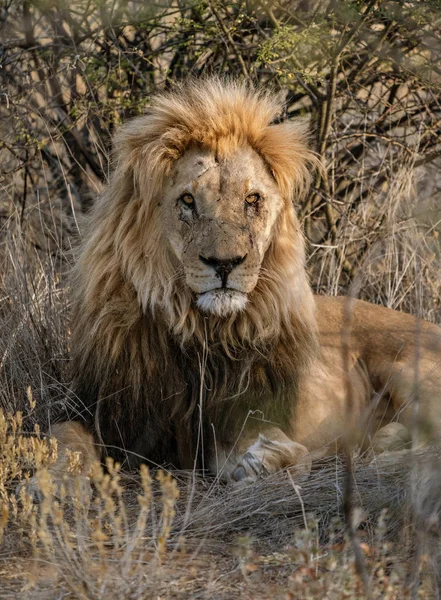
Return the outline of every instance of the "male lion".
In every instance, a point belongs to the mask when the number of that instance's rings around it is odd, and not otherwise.
[[[214,79],[188,83],[154,98],[149,113],[124,125],[115,138],[115,167],[109,183],[94,207],[74,275],[72,333],[74,390],[79,403],[72,421],[55,425],[54,432],[61,443],[92,458],[98,446],[130,468],[144,461],[186,468],[201,465],[230,480],[248,482],[291,465],[308,470],[312,455],[334,448],[347,428],[356,425],[367,443],[380,425],[397,420],[408,426],[428,422],[436,434],[441,426],[439,371],[441,329],[412,317],[360,301],[313,296],[305,269],[304,240],[292,204],[307,188],[318,158],[307,147],[304,127],[297,122],[272,123],[282,110],[278,98],[241,84]]]

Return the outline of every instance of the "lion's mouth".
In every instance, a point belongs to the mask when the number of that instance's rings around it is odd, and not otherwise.
[[[202,312],[214,315],[220,317],[224,317],[243,311],[248,303],[248,297],[245,293],[229,288],[216,288],[198,295],[196,302],[196,305]]]

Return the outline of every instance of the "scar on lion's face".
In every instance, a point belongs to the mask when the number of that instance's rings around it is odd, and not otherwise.
[[[161,204],[162,218],[165,222],[165,230],[170,232],[168,240],[172,249],[182,266],[186,284],[194,293],[196,304],[201,311],[224,316],[244,309],[258,280],[264,258],[272,236],[274,226],[283,207],[283,200],[272,176],[262,158],[249,145],[238,149],[227,157],[217,157],[214,152],[196,147],[189,149],[174,165],[172,174],[164,191],[164,200]]]

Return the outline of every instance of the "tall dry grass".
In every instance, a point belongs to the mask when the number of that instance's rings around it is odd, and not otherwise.
[[[229,489],[187,473],[151,473],[144,466],[138,476],[130,478],[121,474],[116,464],[108,463],[106,472],[97,464],[91,472],[92,494],[83,476],[75,476],[79,458],[72,454],[68,465],[69,486],[56,487],[48,469],[56,458],[56,442],[42,438],[37,429],[31,435],[22,431],[22,415],[7,417],[2,412],[0,420],[1,464],[0,477],[1,597],[80,598],[269,598],[362,598],[364,589],[355,570],[351,545],[346,540],[342,518],[344,470],[338,458],[317,466],[309,480],[299,487],[288,477],[279,474],[246,490]],[[423,504],[428,502],[426,476],[433,477],[436,473],[426,454],[417,456],[419,479],[414,488],[410,485],[408,458],[388,466],[358,460],[356,472],[357,511],[354,515],[374,599],[433,598],[439,572],[439,541],[436,519],[439,513],[439,493],[430,510],[414,501],[412,489],[418,489]],[[25,480],[37,468],[33,491],[39,489],[39,502],[35,503],[26,484],[16,489],[17,482]],[[430,460],[439,460],[441,456],[432,454]]]
[[[0,598],[284,598],[361,598],[367,591],[354,567],[354,554],[344,522],[345,466],[338,455],[315,467],[312,477],[296,486],[285,473],[258,483],[250,490],[235,490],[193,472],[124,474],[114,465],[93,470],[90,484],[74,476],[74,485],[56,488],[48,470],[58,451],[47,435],[59,411],[69,411],[69,296],[66,278],[87,208],[108,172],[109,136],[119,122],[145,109],[152,91],[186,75],[220,71],[272,86],[286,96],[286,118],[302,116],[311,120],[312,142],[327,162],[327,175],[298,208],[309,242],[308,268],[315,291],[330,294],[348,293],[441,323],[441,287],[439,143],[440,102],[438,69],[440,23],[435,3],[389,2],[301,2],[247,3],[211,2],[147,6],[144,2],[102,4],[20,1],[1,4],[0,27],[3,36],[0,111]],[[354,456],[353,518],[373,598],[431,598],[440,596],[439,520],[441,496],[439,450],[373,461],[367,456]],[[79,459],[73,454],[68,468],[74,473]]]
[[[144,467],[138,475],[121,474],[117,465],[108,464],[106,473],[97,465],[88,482],[78,476],[73,484],[57,489],[48,470],[58,454],[56,443],[45,435],[59,410],[69,406],[69,382],[66,377],[69,354],[69,296],[66,284],[76,234],[68,238],[54,227],[50,215],[41,214],[41,240],[49,235],[47,246],[35,247],[17,213],[3,230],[0,320],[0,465],[1,597],[86,598],[160,598],[164,597],[263,598],[359,597],[366,592],[354,566],[353,550],[347,539],[344,523],[345,466],[338,456],[316,466],[312,476],[298,487],[286,474],[277,475],[246,490],[234,490],[197,473],[151,473]],[[373,598],[432,598],[439,586],[440,559],[438,521],[441,501],[439,455],[436,450],[415,455],[412,463],[406,453],[389,462],[355,455],[354,522]],[[439,261],[433,227],[415,208],[415,173],[408,170],[391,178],[386,215],[388,235],[380,236],[367,254],[361,274],[353,279],[350,292],[431,318],[435,315],[433,297],[437,292]],[[309,261],[316,288],[332,294],[339,290],[338,256],[335,248],[328,248],[327,263],[316,259],[312,247]],[[78,466],[78,457],[72,454],[69,466],[70,478]],[[82,220],[72,215],[73,229]],[[347,236],[357,236],[356,228],[348,229]],[[35,474],[31,487],[25,484]]]

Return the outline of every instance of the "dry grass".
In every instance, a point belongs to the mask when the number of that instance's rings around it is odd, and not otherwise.
[[[67,294],[63,282],[71,255],[59,246],[57,254],[38,251],[11,227],[12,234],[5,238],[1,286],[0,385],[0,503],[0,566],[1,598],[271,598],[361,598],[365,591],[355,568],[353,549],[346,537],[343,514],[345,467],[338,456],[316,466],[311,476],[297,487],[286,473],[274,476],[244,490],[233,489],[196,473],[141,470],[140,474],[120,474],[117,465],[107,464],[107,473],[97,466],[91,475],[92,492],[84,479],[74,476],[74,483],[56,490],[48,469],[58,454],[56,443],[39,431],[50,432],[50,423],[60,406],[69,402],[66,368],[69,346]],[[398,454],[392,462],[371,462],[368,456],[355,456],[355,522],[373,598],[433,598],[439,568],[438,519],[441,500],[439,454],[435,449],[413,457]],[[69,479],[78,467],[78,456],[71,455]],[[35,474],[32,486],[19,484]],[[374,280],[381,278],[377,267]]]
[[[4,41],[1,72],[8,92],[0,95],[0,495],[0,598],[70,599],[191,598],[222,599],[360,599],[367,591],[355,569],[354,554],[344,523],[345,466],[338,456],[316,466],[310,478],[295,486],[287,474],[277,475],[244,490],[234,489],[192,472],[122,474],[110,463],[106,473],[97,467],[92,474],[92,494],[84,479],[56,490],[47,469],[57,456],[56,444],[46,437],[59,410],[69,410],[69,384],[66,367],[69,359],[69,305],[66,279],[81,216],[108,171],[109,134],[123,120],[144,110],[153,91],[192,72],[195,76],[211,72],[242,75],[287,94],[286,117],[310,117],[316,150],[323,156],[329,172],[298,209],[310,243],[309,269],[315,290],[320,293],[349,293],[435,321],[441,322],[441,289],[439,135],[441,107],[439,78],[440,24],[436,2],[266,2],[231,3],[227,2],[166,3],[151,15],[146,2],[101,2],[3,2],[0,20]],[[355,455],[354,522],[373,598],[395,599],[440,597],[441,554],[439,540],[441,481],[439,449],[432,449],[416,456],[398,455],[389,463]],[[41,501],[34,503],[25,482],[35,474],[34,488]],[[75,472],[78,458],[72,455],[70,469]]]
[[[355,571],[351,546],[347,545],[341,515],[344,471],[337,458],[317,467],[311,477],[298,489],[285,474],[270,478],[248,489],[233,490],[191,473],[150,473],[144,466],[137,477],[120,475],[117,465],[108,462],[106,474],[98,464],[91,474],[92,495],[84,477],[74,476],[79,458],[72,454],[65,486],[56,490],[48,469],[56,457],[56,442],[42,438],[37,429],[32,435],[23,433],[21,414],[7,418],[2,412],[0,420],[0,439],[2,454],[0,478],[2,554],[0,560],[1,597],[82,598],[305,598],[360,598],[364,590]],[[413,563],[416,549],[414,527],[416,502],[409,481],[410,466],[407,461],[394,461],[392,465],[370,464],[360,458],[356,472],[357,524],[374,598],[410,598],[410,585],[418,572],[418,597],[432,597],[433,571],[437,566],[428,537],[418,553],[418,564]],[[427,485],[423,473],[436,474],[426,455],[421,455],[418,459],[419,484]],[[28,485],[16,486],[19,481],[26,481],[36,467],[35,484],[41,500],[34,503]],[[433,514],[426,505],[420,526],[433,527]]]

